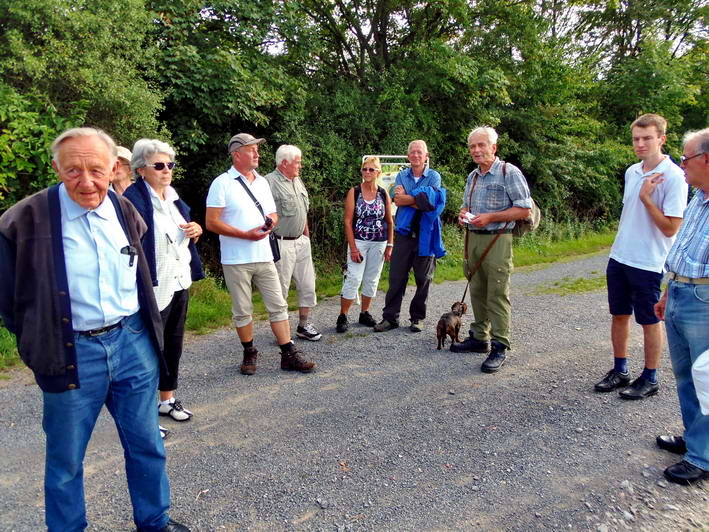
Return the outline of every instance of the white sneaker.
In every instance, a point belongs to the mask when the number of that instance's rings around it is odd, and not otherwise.
[[[296,330],[296,334],[299,338],[306,339],[312,341],[316,341],[320,340],[322,336],[316,328],[310,323],[306,323],[306,326],[298,326]]]
[[[159,415],[164,416],[169,416],[176,421],[187,421],[193,416],[192,412],[186,409],[182,406],[181,402],[176,400],[172,403],[164,404],[160,403],[158,407]]]
[[[159,428],[161,439],[165,440],[168,436],[170,433],[171,432],[167,429],[159,425]]]

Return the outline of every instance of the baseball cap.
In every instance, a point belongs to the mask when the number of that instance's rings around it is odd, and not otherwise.
[[[246,133],[240,133],[233,136],[230,140],[228,144],[228,153],[231,153],[237,149],[242,148],[240,147],[256,144],[260,144],[266,141],[262,138],[258,139],[251,135]]]
[[[120,158],[124,159],[130,162],[132,158],[132,154],[130,150],[122,146],[117,146],[116,149],[117,153],[117,157]]]

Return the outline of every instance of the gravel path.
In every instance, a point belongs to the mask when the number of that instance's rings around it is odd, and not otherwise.
[[[183,358],[180,397],[196,416],[189,423],[163,422],[173,433],[166,442],[173,497],[172,517],[198,530],[524,530],[547,529],[600,530],[682,530],[709,527],[709,483],[685,488],[664,482],[661,470],[679,459],[654,447],[656,434],[679,432],[681,426],[675,388],[666,354],[663,359],[660,394],[649,400],[625,403],[614,394],[594,394],[592,387],[611,365],[607,304],[604,291],[566,295],[533,295],[538,289],[564,277],[603,275],[606,257],[602,255],[540,269],[520,271],[513,276],[514,350],[499,375],[480,373],[481,356],[437,351],[434,330],[437,319],[463,293],[462,281],[433,285],[426,332],[414,334],[405,327],[382,334],[354,325],[347,334],[334,333],[339,300],[324,300],[314,311],[314,322],[325,332],[322,341],[302,346],[320,365],[313,375],[292,375],[279,371],[277,350],[266,323],[257,324],[256,343],[261,352],[258,374],[250,378],[239,375],[240,346],[232,329],[189,340]],[[27,369],[0,384],[0,530],[40,530],[43,524],[41,398]],[[104,411],[88,449],[85,480],[90,530],[132,530],[132,522],[120,448],[111,419]],[[642,368],[640,328],[632,328],[630,369],[636,374]],[[380,294],[373,313],[379,317],[384,298]]]

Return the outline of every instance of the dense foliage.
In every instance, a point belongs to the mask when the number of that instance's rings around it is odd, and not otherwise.
[[[409,140],[423,137],[429,144],[433,166],[441,172],[451,195],[448,216],[455,212],[471,162],[465,144],[466,133],[475,125],[494,125],[500,133],[500,156],[522,167],[546,216],[559,221],[579,219],[602,225],[615,218],[620,210],[622,171],[633,160],[627,125],[642,112],[662,113],[670,122],[669,151],[677,156],[681,132],[708,124],[706,7],[701,0],[604,0],[427,0],[212,0],[4,0],[0,31],[0,210],[52,180],[46,148],[54,134],[68,125],[84,123],[101,126],[127,147],[141,136],[159,136],[175,145],[182,166],[180,192],[200,217],[209,182],[228,165],[224,146],[230,135],[243,130],[268,138],[260,169],[271,171],[275,148],[282,143],[298,144],[304,151],[304,178],[313,197],[311,223],[320,257],[331,255],[341,245],[341,202],[346,190],[358,181],[358,158],[365,153],[403,153]]]

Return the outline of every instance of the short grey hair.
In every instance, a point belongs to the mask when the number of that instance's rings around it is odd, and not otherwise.
[[[424,146],[424,150],[428,155],[428,148],[426,142],[423,140],[417,139],[419,140],[414,140],[409,143],[407,149],[407,154],[410,150],[411,152],[411,147],[416,143],[420,143]]]
[[[691,131],[685,134],[684,139],[684,146],[693,141],[698,140],[699,148],[700,151],[697,153],[702,153],[706,154],[709,153],[709,128],[705,128],[697,131]]]
[[[491,145],[496,145],[498,138],[498,133],[492,127],[486,126],[481,126],[473,129],[469,134],[467,138],[467,143],[469,146],[472,137],[481,133],[487,135],[488,141]]]
[[[58,155],[61,145],[66,141],[70,139],[82,137],[97,137],[105,143],[108,148],[112,159],[110,164],[114,164],[117,158],[117,154],[116,145],[113,139],[106,133],[100,129],[89,127],[77,127],[66,130],[55,139],[51,145],[51,149],[53,156],[53,161],[58,164]]]
[[[175,151],[166,143],[157,139],[150,139],[145,138],[137,140],[132,150],[132,157],[130,162],[132,171],[136,177],[140,177],[136,169],[144,167],[148,164],[147,159],[158,153],[164,153],[168,155],[171,161],[175,161]]]
[[[297,146],[293,145],[281,145],[277,150],[275,156],[276,166],[279,166],[284,160],[288,162],[292,162],[296,157],[302,157],[302,152]]]

